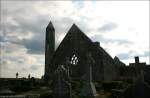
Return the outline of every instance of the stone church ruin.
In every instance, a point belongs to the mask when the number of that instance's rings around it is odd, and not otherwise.
[[[135,55],[135,63],[129,63],[129,65],[124,64],[116,55],[113,59],[100,44],[100,42],[94,42],[81,30],[79,28],[76,24],[73,24],[64,38],[56,50],[55,49],[55,29],[51,21],[46,28],[45,51],[45,68],[44,75],[41,79],[32,77],[31,78],[29,73],[28,78],[20,78],[20,75],[17,71],[16,78],[0,78],[0,98],[59,98],[132,98],[150,98],[150,65],[148,65],[144,62],[140,62],[139,57]]]
[[[66,65],[66,59],[68,59],[71,73],[70,74],[73,80],[74,79],[82,79],[84,76],[86,71],[87,63],[86,65],[87,61],[86,54],[90,52],[95,62],[92,68],[92,76],[94,81],[102,81],[107,80],[105,81],[113,80],[117,79],[117,75],[118,75],[116,67],[118,66],[115,64],[114,63],[114,59],[100,46],[99,42],[92,42],[92,40],[85,35],[74,23],[72,26],[65,37],[62,41],[58,47],[56,51],[54,50],[55,44],[55,30],[51,22],[50,22],[46,29],[46,39],[45,58],[45,79],[50,79],[52,74],[59,65]]]

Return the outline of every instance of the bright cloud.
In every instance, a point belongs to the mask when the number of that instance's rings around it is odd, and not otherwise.
[[[15,73],[19,72],[21,77],[27,77],[28,73],[35,77],[41,77],[44,73],[44,58],[45,36],[45,29],[50,20],[53,22],[55,28],[56,34],[56,49],[62,40],[73,23],[77,24],[78,27],[85,33],[94,41],[100,41],[100,44],[112,57],[117,56],[125,63],[134,62],[134,56],[139,55],[142,62],[150,63],[149,60],[149,1],[5,1],[3,0],[1,10],[1,26],[0,35],[1,55],[0,59],[2,63],[1,64],[1,70],[0,77],[15,77]]]

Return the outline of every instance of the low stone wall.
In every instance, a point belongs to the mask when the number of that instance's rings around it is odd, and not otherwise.
[[[0,98],[39,98],[41,96],[39,95],[7,95],[3,96],[0,96]]]

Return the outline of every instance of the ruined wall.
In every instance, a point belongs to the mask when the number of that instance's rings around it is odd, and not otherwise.
[[[74,65],[75,64],[70,64],[72,72],[71,75],[76,78],[80,78],[85,74],[86,60],[86,55],[87,51],[89,51],[90,44],[92,44],[91,40],[85,35],[84,35],[82,31],[81,31],[75,26],[73,26],[69,31],[57,49],[54,55],[53,59],[51,63],[51,72],[57,68],[57,66],[62,65],[67,65],[67,60],[68,58],[70,63],[71,63],[71,59],[74,54],[76,55],[78,59],[78,63]]]
[[[57,49],[55,53],[51,63],[50,71],[52,74],[54,70],[60,65],[68,65],[67,63],[68,61],[66,60],[69,60],[70,72],[72,78],[76,78],[80,79],[84,77],[86,70],[87,59],[86,55],[89,51],[90,52],[92,56],[95,61],[95,63],[92,67],[92,72],[93,80],[96,81],[110,80],[114,80],[116,77],[115,64],[114,66],[113,60],[105,50],[98,45],[98,44],[91,41],[76,25],[73,25],[61,43]],[[72,59],[73,54],[74,55],[78,58],[78,60],[77,64],[70,64]]]
[[[114,60],[111,58],[109,54],[107,54],[103,49],[103,59],[104,73],[104,81],[108,81],[115,80],[117,77],[117,68],[115,64],[114,65]]]

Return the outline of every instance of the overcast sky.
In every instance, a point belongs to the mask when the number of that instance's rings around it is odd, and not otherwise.
[[[67,32],[74,22],[89,38],[90,38],[94,41],[99,41],[101,46],[110,54],[113,59],[116,55],[122,61],[128,65],[130,62],[134,62],[134,56],[140,56],[140,61],[149,64],[149,53],[150,55],[149,46],[149,1],[83,1],[42,1],[44,2],[38,1],[3,1],[1,3],[1,10],[0,43],[1,47],[0,52],[1,57],[0,58],[1,65],[0,66],[0,77],[15,77],[15,73],[18,72],[20,77],[27,77],[29,73],[35,77],[41,77],[44,73],[44,66],[45,58],[44,54],[45,40],[45,28],[51,20],[55,28],[56,34],[56,48],[64,37]]]

